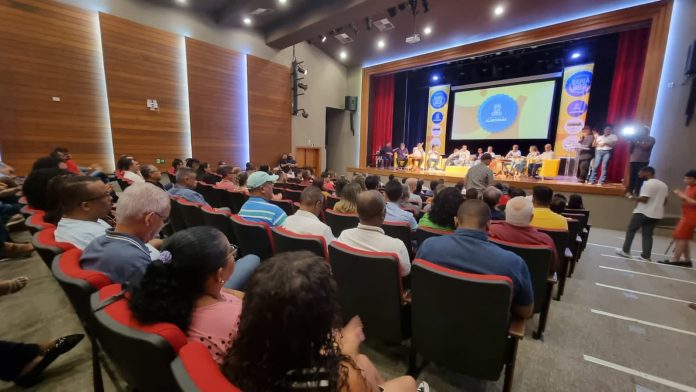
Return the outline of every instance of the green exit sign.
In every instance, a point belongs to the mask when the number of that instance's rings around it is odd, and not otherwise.
[[[165,160],[160,158],[156,158],[155,161],[156,164],[164,164],[165,162]]]

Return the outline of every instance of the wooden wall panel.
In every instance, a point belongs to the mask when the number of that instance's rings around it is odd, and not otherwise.
[[[288,67],[247,54],[248,99],[249,133],[251,162],[257,165],[267,163],[273,166],[280,158],[283,153],[291,151],[291,108],[290,71]]]
[[[164,158],[168,164],[174,158],[186,159],[189,152],[190,138],[186,100],[183,38],[174,34],[139,24],[107,14],[99,13],[113,143],[116,156],[127,154],[134,155],[141,163],[154,163],[156,158]],[[159,106],[159,111],[151,111],[146,106],[146,99],[157,99]]]
[[[0,0],[0,152],[4,161],[15,167],[20,174],[26,174],[36,158],[47,155],[56,146],[63,146],[69,149],[77,162],[84,166],[97,162],[108,170],[113,168],[113,163],[107,111],[98,27],[96,14],[53,1],[35,0]],[[60,97],[59,103],[52,100],[53,96]]]
[[[243,54],[186,37],[186,59],[187,63],[189,104],[193,156],[202,161],[208,162],[214,167],[219,160],[242,167],[248,159],[248,138],[245,81],[245,59]]]

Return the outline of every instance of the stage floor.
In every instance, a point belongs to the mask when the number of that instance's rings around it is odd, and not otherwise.
[[[501,176],[496,176],[496,180],[506,182],[511,186],[526,189],[530,189],[536,185],[542,184],[551,187],[555,192],[573,193],[607,195],[610,196],[623,196],[625,192],[625,186],[620,183],[608,183],[601,186],[578,183],[574,177],[564,177],[560,176],[553,179],[516,178]],[[459,176],[446,175],[444,171],[437,170],[414,172],[410,171],[387,169],[368,167],[348,167],[347,172],[373,174],[387,177],[392,174],[399,178],[408,177],[412,177],[428,181],[436,179],[443,179],[449,183],[456,183],[464,178]]]

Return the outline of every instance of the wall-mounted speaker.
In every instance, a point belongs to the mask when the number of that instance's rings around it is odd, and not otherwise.
[[[352,112],[357,111],[358,107],[358,97],[356,96],[345,96],[345,109],[343,110],[354,111]]]

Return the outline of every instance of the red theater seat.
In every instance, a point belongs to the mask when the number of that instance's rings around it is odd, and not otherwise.
[[[45,213],[37,210],[35,213],[28,216],[25,221],[25,225],[28,229],[32,235],[39,231],[43,230],[50,227],[55,229],[56,226],[50,223],[44,221]]]
[[[175,199],[175,203],[179,204],[179,210],[181,211],[186,228],[205,225],[205,223],[201,209],[201,207],[204,205],[199,203],[191,202],[182,198]]]
[[[357,227],[359,220],[357,214],[345,214],[337,212],[331,209],[324,210],[324,216],[326,224],[331,227],[333,233],[336,238],[338,238],[343,230]]]
[[[199,343],[192,342],[187,344],[179,351],[179,355],[172,363],[171,367],[179,387],[183,392],[241,392],[241,390],[230,383],[222,373],[218,364],[214,361],[206,347]]]
[[[55,228],[49,227],[34,234],[32,238],[32,243],[38,253],[44,262],[50,269],[55,256],[68,250],[76,248],[72,244],[61,242],[57,242],[55,239]]]
[[[450,231],[435,229],[427,227],[419,226],[416,232],[416,237],[417,247],[419,247],[427,238],[439,236],[452,234],[452,232]]]
[[[240,252],[240,256],[245,256],[250,254],[254,254],[264,260],[274,255],[275,253],[273,240],[270,227],[268,224],[261,222],[254,222],[248,221],[237,215],[232,215],[231,219],[235,237],[239,241],[238,244]]]
[[[115,284],[104,287],[91,296],[91,308],[94,313],[95,323],[94,333],[103,350],[111,359],[130,388],[134,390],[152,391],[157,390],[177,390],[177,385],[170,366],[179,351],[187,342],[185,333],[173,324],[165,323],[157,323],[144,325],[135,320],[127,304],[127,298],[120,298],[105,306],[103,302],[121,293],[121,285]]]
[[[329,256],[326,241],[324,237],[319,235],[303,234],[296,233],[281,227],[274,227],[272,230],[273,240],[275,247],[275,252],[280,253],[294,251],[308,250],[323,258],[328,262]]]

